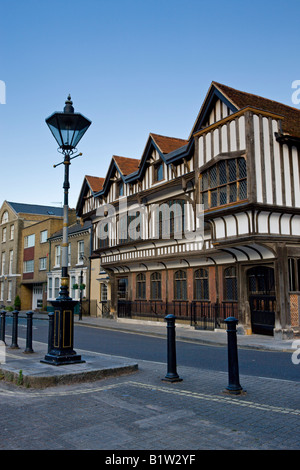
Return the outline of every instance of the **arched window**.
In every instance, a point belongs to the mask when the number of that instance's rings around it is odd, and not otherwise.
[[[136,298],[139,299],[146,299],[146,275],[143,273],[141,273],[137,275],[136,280]]]
[[[186,272],[182,270],[180,270],[175,272],[174,279],[174,299],[177,300],[186,300],[187,298],[187,281]]]
[[[159,272],[155,272],[151,274],[151,300],[161,300],[161,275]]]
[[[1,223],[5,223],[8,222],[8,213],[9,212],[5,211],[2,216],[1,221]]]
[[[209,288],[208,275],[208,271],[205,269],[201,268],[197,270],[196,269],[194,276],[194,299],[197,300],[209,300]]]
[[[232,266],[233,267],[229,267],[224,270],[224,300],[237,300],[237,285],[236,268]]]

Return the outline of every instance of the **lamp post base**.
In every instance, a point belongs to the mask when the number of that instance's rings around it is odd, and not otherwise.
[[[73,364],[84,363],[85,363],[85,361],[81,359],[81,355],[79,355],[74,352],[74,354],[72,355],[63,355],[61,356],[54,354],[49,353],[45,355],[44,359],[39,362],[44,363],[56,366]]]
[[[52,302],[54,309],[53,331],[50,332],[49,337],[48,352],[40,362],[56,366],[73,364],[84,363],[85,361],[81,359],[81,355],[77,354],[73,349],[74,311],[74,307],[78,302],[74,301],[70,298],[60,298]]]

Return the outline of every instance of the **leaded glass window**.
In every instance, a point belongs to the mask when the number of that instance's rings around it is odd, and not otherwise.
[[[161,300],[161,275],[159,272],[155,272],[151,274],[151,279],[150,277],[151,283],[151,300]]]
[[[186,272],[182,270],[180,270],[175,273],[174,278],[174,299],[177,300],[186,300],[187,298],[187,283]]]
[[[229,267],[224,270],[224,300],[237,300],[237,285],[236,268],[232,266],[233,267]]]
[[[247,199],[247,171],[245,158],[239,157],[240,158],[233,159],[221,160],[201,174],[201,182],[200,186],[201,196],[201,201],[205,209],[213,208],[240,201]]]
[[[144,273],[141,273],[137,275],[136,282],[136,298],[139,299],[146,299],[146,277]]]
[[[209,290],[208,275],[208,271],[205,269],[201,268],[197,270],[196,269],[194,276],[194,282],[195,280],[194,287],[194,296],[195,300],[209,300]]]

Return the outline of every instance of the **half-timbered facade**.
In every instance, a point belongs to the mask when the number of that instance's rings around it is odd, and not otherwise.
[[[166,313],[174,313],[179,321],[187,321],[200,328],[220,327],[225,316],[238,316],[240,331],[247,333],[273,334],[281,338],[289,336],[299,328],[300,262],[300,172],[299,164],[300,128],[300,110],[279,103],[212,82],[188,139],[179,139],[150,134],[140,160],[113,157],[101,189],[89,199],[79,196],[77,214],[93,221],[93,253],[100,258],[102,268],[108,274],[111,288],[111,310],[114,314],[142,318],[163,318]]]

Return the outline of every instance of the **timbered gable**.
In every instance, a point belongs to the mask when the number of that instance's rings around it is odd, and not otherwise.
[[[77,215],[80,217],[96,209],[97,207],[97,202],[95,198],[95,194],[102,190],[104,181],[104,178],[87,175],[84,178],[78,200],[76,208]]]

